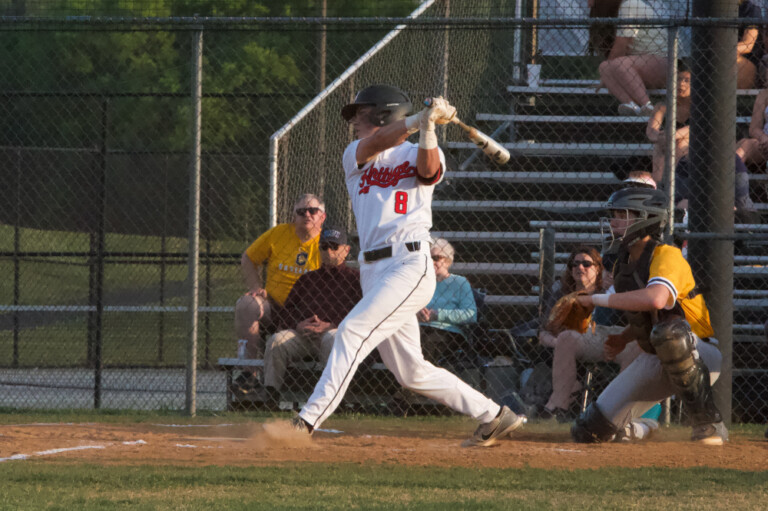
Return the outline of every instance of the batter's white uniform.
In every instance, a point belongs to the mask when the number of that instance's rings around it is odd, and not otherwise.
[[[453,374],[426,361],[423,356],[416,313],[428,304],[435,290],[435,274],[430,255],[431,201],[435,183],[423,184],[417,177],[417,162],[418,145],[406,142],[382,152],[360,168],[355,160],[359,139],[346,148],[343,159],[346,181],[357,223],[361,249],[360,262],[363,297],[339,326],[327,365],[309,400],[299,415],[312,426],[318,427],[339,405],[358,366],[374,348],[378,348],[382,360],[401,385],[485,423],[493,420],[501,407],[465,383]],[[391,246],[393,255],[367,264],[362,253]],[[406,244],[421,242],[418,250],[410,252]],[[441,174],[445,168],[445,158],[440,150]]]

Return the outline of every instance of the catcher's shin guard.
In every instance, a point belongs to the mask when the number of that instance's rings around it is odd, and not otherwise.
[[[618,430],[602,413],[593,401],[586,409],[576,420],[571,428],[571,435],[574,442],[581,443],[601,443],[611,441],[614,437]]]
[[[690,412],[692,426],[714,423],[722,421],[721,415],[714,403],[710,382],[709,370],[698,355],[695,349],[695,339],[688,323],[680,317],[656,324],[650,334],[650,340],[663,367],[668,375],[677,395],[679,395]]]

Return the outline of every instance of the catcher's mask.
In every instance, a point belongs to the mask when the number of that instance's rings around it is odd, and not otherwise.
[[[605,205],[605,209],[612,217],[601,217],[600,221],[603,244],[603,254],[616,253],[621,245],[628,249],[638,240],[648,235],[655,236],[660,236],[668,221],[668,199],[664,191],[648,188],[625,188],[612,194]],[[624,212],[618,220],[614,220],[613,216],[615,211]],[[618,225],[622,223],[621,217],[625,218],[624,225]],[[635,214],[630,216],[629,211]]]
[[[412,104],[406,93],[395,87],[388,85],[373,85],[360,90],[357,94],[353,102],[343,107],[341,111],[342,117],[348,122],[354,117],[359,106],[374,106],[369,121],[373,126],[383,126],[404,118],[412,110]]]

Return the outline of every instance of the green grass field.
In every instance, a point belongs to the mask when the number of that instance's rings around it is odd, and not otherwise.
[[[202,510],[350,509],[493,510],[579,509],[710,510],[729,509],[764,510],[768,491],[768,472],[745,472],[733,470],[691,469],[610,469],[572,471],[532,469],[467,469],[345,464],[327,465],[288,464],[280,467],[207,467],[197,468],[162,466],[109,467],[66,463],[28,463],[21,465],[8,463],[0,468],[4,489],[0,502],[0,509],[28,510],[51,509],[71,510],[152,509]]]

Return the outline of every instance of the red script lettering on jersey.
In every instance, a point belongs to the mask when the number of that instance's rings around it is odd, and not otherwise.
[[[416,176],[417,170],[416,166],[410,166],[410,161],[406,161],[393,169],[389,167],[376,168],[372,166],[362,175],[359,186],[360,186],[359,194],[367,194],[372,186],[377,186],[383,188],[396,186],[400,180],[407,178]]]

